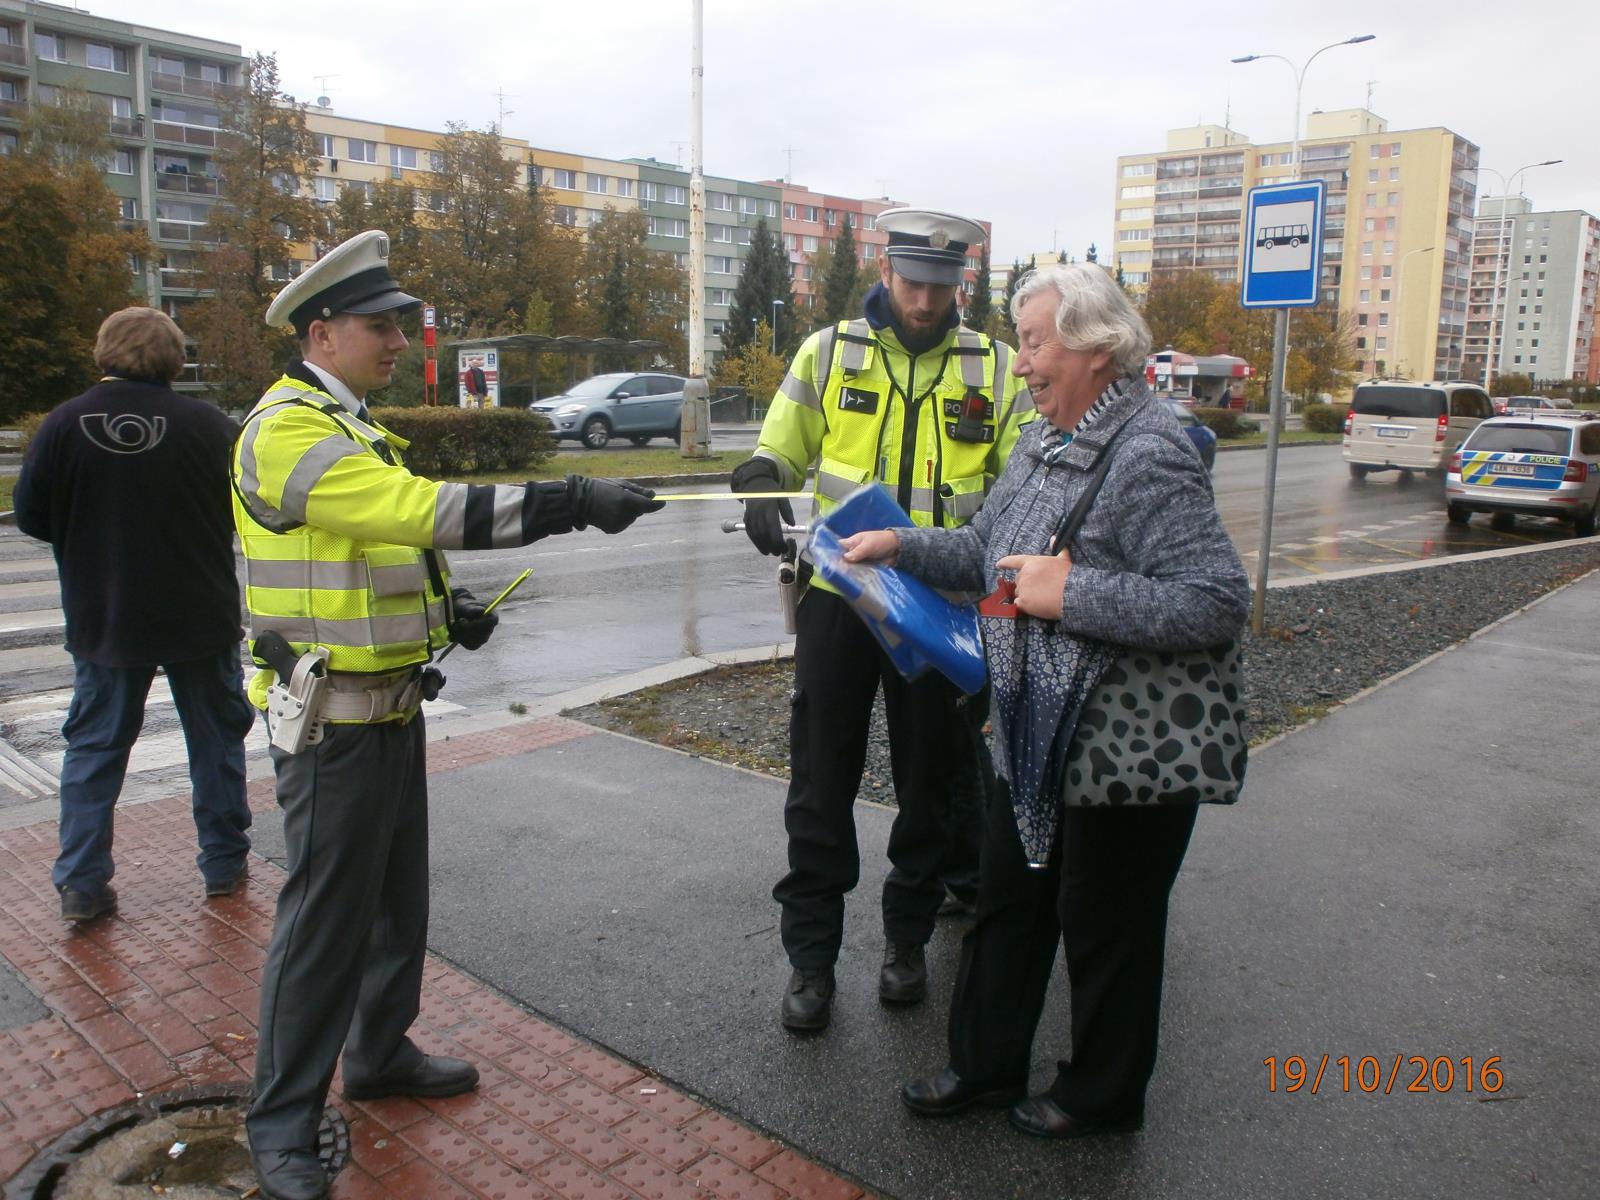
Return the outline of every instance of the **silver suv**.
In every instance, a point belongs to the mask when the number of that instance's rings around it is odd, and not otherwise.
[[[528,406],[529,411],[547,417],[557,438],[579,440],[590,449],[603,449],[613,437],[626,437],[640,447],[656,436],[679,440],[685,377],[670,374],[625,372],[597,375],[578,383],[556,397],[537,400]]]

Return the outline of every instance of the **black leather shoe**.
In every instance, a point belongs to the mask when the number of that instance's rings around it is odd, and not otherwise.
[[[786,1028],[799,1031],[819,1030],[828,1026],[831,1015],[831,1002],[835,986],[833,968],[797,969],[793,971],[785,991],[781,1008],[780,1021]]]
[[[1125,1119],[1088,1121],[1079,1119],[1064,1110],[1047,1095],[1029,1098],[1014,1106],[1009,1115],[1010,1124],[1023,1132],[1036,1137],[1059,1139],[1132,1132],[1141,1129],[1143,1124],[1143,1113]]]
[[[479,1081],[479,1072],[472,1064],[460,1059],[443,1056],[426,1056],[411,1069],[365,1081],[345,1080],[344,1095],[351,1100],[368,1100],[394,1096],[445,1097],[464,1093],[475,1088]]]
[[[1026,1094],[1023,1085],[993,1088],[967,1083],[951,1067],[946,1067],[934,1076],[909,1082],[902,1086],[900,1094],[903,1104],[914,1113],[925,1116],[949,1116],[973,1106],[997,1108],[1013,1105]]]
[[[959,894],[946,885],[944,898],[936,911],[938,916],[972,916],[976,914],[976,896],[967,897]]]
[[[215,880],[207,880],[205,884],[205,893],[208,898],[219,898],[233,895],[245,885],[249,875],[248,861],[240,865],[235,874]]]
[[[271,1150],[258,1152],[251,1149],[251,1163],[256,1172],[261,1195],[271,1200],[321,1200],[328,1195],[329,1187],[328,1179],[315,1153],[308,1150],[279,1151]]]
[[[889,943],[886,948],[879,984],[879,996],[882,1003],[894,1005],[910,1005],[923,1001],[927,990],[927,976],[924,949],[921,945]]]
[[[78,923],[90,921],[115,910],[117,906],[117,894],[109,884],[103,884],[97,890],[89,892],[67,889],[61,890],[61,918],[67,922]]]

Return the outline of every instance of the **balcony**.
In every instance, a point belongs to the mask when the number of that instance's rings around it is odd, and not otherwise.
[[[196,225],[177,222],[157,221],[157,238],[161,240],[213,244],[221,241],[220,234],[206,225]]]
[[[159,191],[191,195],[220,196],[222,192],[219,179],[205,175],[188,174],[179,172],[163,172],[156,175],[156,186]]]
[[[0,44],[0,64],[26,66],[28,61],[26,46],[10,43]]]
[[[159,121],[154,121],[153,126],[154,136],[157,140],[186,145],[217,148],[219,130],[208,127],[183,125]]]
[[[144,121],[142,117],[120,117],[114,116],[109,118],[108,125],[110,133],[114,136],[142,139],[144,135]]]
[[[180,95],[229,100],[242,94],[240,86],[160,72],[152,72],[151,84],[154,89]]]

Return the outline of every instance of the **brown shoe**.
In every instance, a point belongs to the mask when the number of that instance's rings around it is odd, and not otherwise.
[[[114,911],[118,905],[116,891],[108,884],[103,884],[96,891],[86,892],[70,889],[61,889],[61,919],[71,923],[84,923]]]

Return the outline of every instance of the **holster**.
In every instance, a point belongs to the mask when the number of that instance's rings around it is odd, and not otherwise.
[[[325,648],[316,647],[299,656],[288,679],[280,672],[276,681],[268,687],[266,715],[271,744],[289,754],[298,753],[321,740],[323,731],[321,705],[323,693],[328,684],[326,665],[329,655]]]

